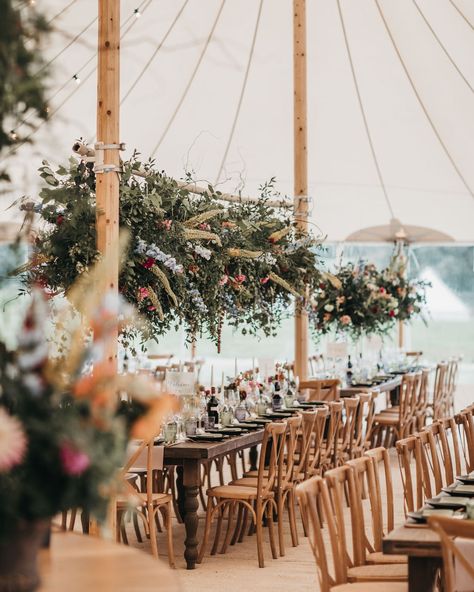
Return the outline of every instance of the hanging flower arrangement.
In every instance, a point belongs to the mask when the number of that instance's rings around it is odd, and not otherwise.
[[[363,264],[359,265],[347,264],[339,268],[332,281],[321,281],[312,297],[310,316],[312,320],[313,333],[316,337],[333,331],[347,334],[355,339],[363,335],[386,334],[392,329],[398,320],[407,321],[420,314],[426,301],[425,296],[426,283],[405,278],[404,270],[389,267],[381,272],[372,264]]]
[[[232,203],[225,206],[219,198],[221,194],[210,186],[204,195],[195,196],[154,167],[153,161],[141,162],[137,153],[128,161],[123,163],[120,178],[120,225],[129,231],[130,240],[119,280],[119,290],[138,310],[148,323],[141,337],[157,339],[173,327],[184,326],[189,336],[206,333],[218,343],[224,319],[244,333],[273,335],[294,301],[301,307],[307,306],[306,296],[319,284],[318,245],[314,237],[298,231],[288,213],[275,210],[266,203],[273,194],[273,180],[262,188],[259,203]],[[41,191],[39,201],[23,203],[23,208],[36,211],[42,222],[31,261],[28,265],[27,281],[37,281],[54,293],[67,292],[76,279],[98,260],[95,229],[95,175],[91,165],[71,158],[68,166],[53,171],[46,161],[39,171],[48,186]]]

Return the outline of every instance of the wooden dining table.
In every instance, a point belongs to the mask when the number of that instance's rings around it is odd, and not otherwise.
[[[177,489],[179,510],[184,522],[186,535],[184,543],[184,557],[186,561],[187,569],[195,569],[198,556],[198,546],[199,542],[197,538],[199,501],[198,497],[201,478],[200,466],[203,461],[211,461],[230,453],[250,448],[254,448],[263,440],[264,428],[244,434],[224,439],[218,442],[185,442],[164,447],[164,464],[168,466],[177,465]],[[256,468],[255,464],[250,468]]]
[[[409,592],[432,592],[434,588],[436,573],[442,565],[442,554],[439,536],[426,525],[418,525],[408,523],[395,529],[383,539],[383,553],[391,555],[406,555],[408,559],[408,578]]]
[[[165,563],[139,550],[96,537],[61,531],[52,533],[50,548],[40,550],[39,567],[41,582],[39,592],[95,592],[154,592],[157,588],[171,592],[179,592],[180,588],[176,572]]]
[[[369,386],[351,386],[345,387],[340,389],[341,396],[350,396],[362,392],[370,392],[389,393],[397,389],[401,385],[402,381],[402,375],[397,375],[388,380],[375,385]]]

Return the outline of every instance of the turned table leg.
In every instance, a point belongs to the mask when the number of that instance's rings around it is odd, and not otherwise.
[[[195,459],[183,460],[183,466],[178,467],[177,472],[178,504],[184,522],[186,535],[184,556],[187,565],[187,569],[195,569],[198,556],[198,544],[197,533],[199,520],[198,516],[199,500],[198,502],[199,482],[199,469],[200,465],[199,460]]]
[[[257,470],[258,453],[258,449],[257,446],[252,446],[250,449],[249,454],[250,466],[250,470]]]
[[[409,584],[408,588],[409,592],[433,592],[437,573],[442,565],[442,561],[440,558],[430,557],[419,557],[409,556],[408,561]]]

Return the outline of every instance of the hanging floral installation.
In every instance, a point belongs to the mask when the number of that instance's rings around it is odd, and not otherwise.
[[[388,334],[393,328],[397,321],[409,321],[422,314],[426,299],[426,291],[427,283],[419,280],[409,280],[406,276],[404,266],[394,266],[393,260],[389,267],[380,271],[372,264],[364,264],[358,265],[348,264],[341,266],[334,275],[338,282],[330,281],[321,282],[312,297],[310,316],[315,337],[331,332],[345,333],[356,340],[363,335]]]
[[[135,306],[148,323],[141,337],[157,339],[173,327],[184,326],[189,337],[206,333],[219,345],[221,329],[224,320],[244,333],[273,335],[294,301],[300,307],[308,306],[307,295],[313,292],[322,280],[318,267],[319,242],[310,234],[300,234],[288,212],[277,210],[266,203],[274,195],[273,180],[261,188],[261,199],[256,203],[224,203],[219,199],[220,193],[210,186],[205,194],[195,196],[154,166],[153,161],[141,162],[136,152],[129,161],[123,163],[120,178],[120,225],[129,231],[130,240],[119,282],[120,293]],[[34,210],[42,220],[31,262],[25,267],[28,282],[38,282],[53,293],[67,293],[76,279],[98,260],[95,231],[95,175],[91,164],[71,158],[67,167],[59,167],[55,172],[46,161],[39,171],[48,186],[41,190],[39,201],[23,203],[23,209]]]

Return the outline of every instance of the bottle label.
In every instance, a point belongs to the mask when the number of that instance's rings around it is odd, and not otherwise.
[[[218,409],[218,407],[216,406],[211,406],[210,409],[212,411],[217,411]]]

